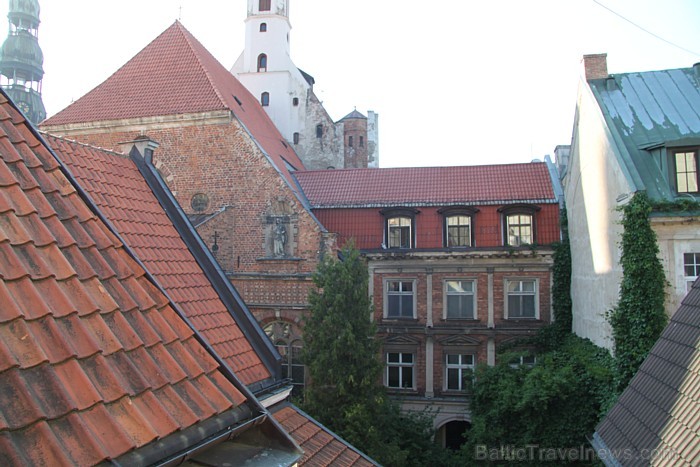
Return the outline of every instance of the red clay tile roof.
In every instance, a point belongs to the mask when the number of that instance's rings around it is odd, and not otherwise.
[[[688,466],[700,466],[700,281],[696,281],[634,377],[617,401],[597,427],[593,439],[593,445],[609,459],[614,458],[623,466],[659,465]]]
[[[66,164],[79,183],[87,192],[143,263],[173,300],[178,304],[195,327],[244,384],[249,385],[271,377],[270,373],[259,357],[214,289],[132,160],[125,156],[48,135],[45,139],[62,162]]]
[[[0,464],[9,465],[79,465],[90,465],[118,456],[240,405],[246,399],[221,373],[215,360],[208,354],[165,297],[106,225],[91,211],[62,170],[57,161],[27,125],[20,113],[0,94],[0,305]]]
[[[313,208],[408,206],[467,204],[492,204],[514,202],[527,202],[531,203],[556,202],[549,171],[545,163],[442,167],[349,169],[339,170],[301,171],[294,174]]]
[[[293,405],[285,404],[272,409],[273,416],[280,424],[304,450],[304,455],[298,465],[307,465],[316,467],[331,466],[376,466],[377,464],[343,440],[328,430],[312,418]]]
[[[285,141],[256,98],[224,67],[211,54],[181,23],[176,22],[105,81],[63,110],[43,122],[42,128],[58,125],[204,112],[223,110],[231,110],[268,155],[290,184],[294,186],[285,164],[285,160],[297,169],[304,169],[303,164],[294,151]]]

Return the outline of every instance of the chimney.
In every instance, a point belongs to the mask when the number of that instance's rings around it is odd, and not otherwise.
[[[583,56],[583,61],[586,80],[603,79],[608,78],[607,63],[607,53],[601,54],[592,54]]]

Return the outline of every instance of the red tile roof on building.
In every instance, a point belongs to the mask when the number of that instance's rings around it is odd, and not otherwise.
[[[16,108],[0,92],[0,305],[0,465],[90,465],[114,458],[237,407],[246,399],[220,371],[218,366],[168,300],[112,232],[88,206],[46,146],[30,128]]]
[[[357,466],[377,466],[375,462],[330,431],[308,415],[296,407],[290,404],[283,404],[273,409],[273,416],[280,424],[304,450],[304,455],[299,462],[299,466],[304,465],[317,467],[332,466]]]
[[[78,182],[86,191],[147,268],[173,300],[178,304],[194,326],[243,383],[249,385],[271,377],[270,373],[259,357],[218,295],[132,160],[125,156],[52,136],[47,135],[46,140],[61,161],[66,164]]]
[[[605,457],[607,465],[638,466],[645,465],[700,466],[700,281],[696,281],[645,360],[616,403],[596,428],[593,438],[593,443],[601,457]]]
[[[313,208],[413,206],[468,204],[533,203],[556,202],[552,183],[546,163],[527,163],[519,164],[443,167],[348,169],[294,172],[300,186]]]
[[[42,128],[70,124],[218,111],[225,110],[231,111],[268,155],[277,169],[291,183],[285,161],[297,169],[303,169],[303,164],[294,151],[285,141],[256,98],[222,65],[211,54],[181,23],[177,21],[100,85],[58,113],[43,122]]]

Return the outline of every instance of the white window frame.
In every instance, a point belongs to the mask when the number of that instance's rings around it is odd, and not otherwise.
[[[385,278],[383,282],[383,319],[416,319],[417,315],[417,279],[413,278],[405,279],[407,278]],[[412,296],[412,316],[389,316],[389,295],[397,295],[399,296],[408,295],[408,292],[401,291],[397,293],[389,293],[389,284],[394,282],[407,283],[412,283],[412,291],[410,292]]]
[[[413,248],[413,218],[405,215],[397,215],[386,218],[386,233],[387,237],[386,242],[387,248],[393,249],[394,248],[400,248],[402,249]],[[392,230],[398,230],[402,233],[407,229],[408,233],[407,246],[401,246],[403,245],[396,246],[391,244],[392,235]],[[398,225],[391,225],[394,220],[398,221]],[[403,225],[403,221],[407,221],[407,225]],[[400,240],[404,236],[400,235]]]
[[[693,284],[700,274],[700,252],[688,252],[683,254],[683,275],[686,286],[686,292],[690,291]],[[688,269],[689,267],[693,268],[695,275],[688,275]],[[692,262],[687,262],[687,260],[689,255],[692,255]]]
[[[527,367],[531,368],[536,365],[537,361],[536,355],[529,354],[527,355],[521,355],[509,364],[510,368],[516,369],[520,367]]]
[[[384,386],[392,390],[416,390],[417,356],[416,351],[398,350],[387,350],[385,353],[385,359],[386,369],[384,375],[385,377]],[[399,382],[403,381],[404,371],[410,368],[411,374],[411,387],[395,386],[390,386],[389,383],[390,379],[389,374],[392,368],[398,369],[398,380]],[[389,356],[393,354],[399,354],[399,362],[390,362]],[[412,362],[404,362],[403,359],[405,355],[410,355]]]
[[[472,215],[464,213],[453,213],[445,216],[444,222],[445,234],[445,248],[468,248],[472,246],[472,239],[473,235],[472,228]],[[453,229],[461,229],[466,227],[467,229],[466,244],[462,245],[450,245],[450,231]],[[466,224],[460,224],[450,225],[450,219],[466,218]]]
[[[464,378],[468,370],[474,372],[476,361],[476,354],[457,350],[451,350],[449,349],[445,351],[444,366],[444,379],[443,390],[448,391],[465,391]],[[449,388],[449,376],[450,370],[458,372],[458,388]],[[449,361],[451,356],[458,356],[458,363],[450,363]],[[471,360],[471,362],[467,364],[466,360]]]
[[[516,247],[534,244],[534,225],[535,217],[533,213],[527,212],[513,212],[505,214],[505,237],[506,245]],[[529,225],[529,242],[523,242],[522,237],[522,228]],[[511,235],[511,225],[517,226],[518,235]],[[527,224],[522,223],[522,217],[528,217],[530,222]],[[517,223],[511,224],[510,217],[517,217]],[[511,237],[518,240],[512,242],[511,238]]]
[[[448,278],[443,281],[443,320],[473,320],[478,319],[477,304],[477,281],[473,278]],[[471,295],[472,297],[472,307],[473,313],[471,317],[450,317],[448,311],[448,295],[466,296]],[[472,293],[462,293],[454,292],[450,293],[448,286],[448,282],[470,282],[472,285]]]
[[[509,277],[504,280],[504,319],[521,319],[525,320],[540,319],[539,293],[540,289],[539,279],[530,277]],[[520,296],[530,295],[534,294],[534,317],[515,316],[511,317],[509,310],[509,284],[514,282],[534,282],[534,292],[525,294],[525,293],[521,291],[514,294]]]

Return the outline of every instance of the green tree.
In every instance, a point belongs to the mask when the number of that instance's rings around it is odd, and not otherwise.
[[[560,243],[554,245],[553,266],[553,278],[552,295],[555,326],[563,336],[571,332],[572,322],[572,303],[570,290],[571,286],[571,259],[570,244],[568,230],[568,219],[566,209],[562,209],[560,220],[562,235],[562,239]]]
[[[380,381],[382,365],[379,359],[379,344],[376,338],[376,327],[370,319],[371,303],[368,294],[368,274],[366,265],[357,250],[350,245],[341,251],[340,260],[328,257],[321,262],[313,278],[316,289],[310,293],[310,313],[305,322],[303,359],[309,371],[309,380],[302,404],[304,410],[349,442],[384,466],[450,466],[451,454],[433,443],[433,421],[430,413],[402,413],[397,403],[388,398]]]
[[[363,405],[380,403],[383,396],[378,384],[382,368],[379,358],[379,344],[375,337],[377,327],[370,319],[371,305],[368,293],[368,275],[367,268],[358,251],[350,246],[341,251],[342,261],[327,256],[319,265],[313,279],[316,289],[311,292],[309,298],[311,312],[305,322],[303,357],[309,371],[310,381],[305,392],[305,409],[336,431],[342,431],[346,411],[358,404]]]
[[[645,193],[639,191],[623,209],[623,227],[621,264],[623,268],[623,274],[618,305],[608,313],[608,319],[612,327],[618,376],[618,389],[623,390],[634,375],[665,327],[667,320],[664,306],[666,281],[662,265],[658,257],[659,252],[656,235],[651,227],[649,218],[652,208],[648,198]]]

